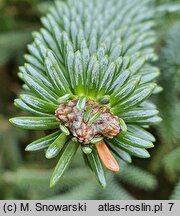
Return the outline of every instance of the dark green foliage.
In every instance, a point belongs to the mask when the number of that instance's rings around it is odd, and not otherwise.
[[[164,166],[170,166],[174,163],[174,165],[179,162],[178,157],[179,159],[178,152],[178,145],[180,137],[180,128],[179,101],[178,96],[180,91],[179,87],[179,83],[180,53],[179,49],[180,45],[178,38],[179,38],[180,34],[179,35],[180,29],[180,25],[178,22],[170,29],[165,40],[166,44],[162,50],[159,63],[161,68],[161,72],[162,74],[160,79],[160,83],[163,87],[163,91],[159,94],[158,99],[160,110],[160,115],[164,118],[163,122],[159,126],[159,130],[160,134],[164,147],[164,153],[167,154],[163,160]],[[173,150],[175,147],[177,150]],[[173,162],[174,159],[176,162]]]
[[[160,82],[164,90],[159,96],[159,106],[161,109],[161,116],[165,117],[164,122],[160,127],[161,131],[162,137],[165,141],[166,142],[172,142],[179,138],[180,133],[180,129],[179,118],[180,120],[179,110],[178,105],[179,107],[179,102],[177,96],[179,92],[179,77],[180,59],[179,42],[178,38],[180,37],[180,25],[176,24],[175,26],[171,28],[167,37],[166,42],[166,46],[162,51],[160,62],[162,73]]]
[[[121,174],[118,174],[119,179],[123,182],[125,182],[138,188],[145,190],[153,190],[157,188],[157,181],[155,177],[151,174],[147,172],[146,171],[139,168],[131,165],[124,167]]]
[[[83,183],[79,186],[74,187],[74,189],[70,191],[63,195],[53,197],[50,199],[65,199],[65,200],[73,198],[74,199],[102,199],[119,200],[128,199],[126,200],[135,199],[124,187],[122,183],[126,183],[127,185],[129,184],[139,188],[144,191],[152,191],[156,189],[157,187],[157,182],[155,177],[151,174],[139,168],[135,167],[128,166],[121,161],[119,161],[121,165],[121,174],[115,175],[109,173],[107,177],[107,187],[103,190],[99,188],[99,187],[96,183],[95,185],[94,179],[89,178]],[[130,168],[130,173],[129,171]]]
[[[172,26],[167,33],[165,40],[165,45],[161,50],[159,63],[161,70],[160,84],[163,88],[163,90],[159,95],[157,99],[160,109],[160,115],[164,118],[163,122],[159,125],[158,130],[160,137],[159,143],[160,145],[153,162],[151,164],[152,169],[156,172],[164,171],[167,178],[171,183],[175,183],[178,181],[179,173],[180,153],[179,149],[180,131],[179,99],[179,93],[180,91],[179,86],[179,82],[180,74],[179,76],[180,60],[180,53],[179,49],[180,45],[179,39],[180,25],[178,21],[177,23]],[[174,190],[174,194],[178,193],[178,186]]]

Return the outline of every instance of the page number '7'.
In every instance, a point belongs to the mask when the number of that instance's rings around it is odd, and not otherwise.
[[[175,203],[168,203],[170,206],[169,211],[171,211],[174,204]]]

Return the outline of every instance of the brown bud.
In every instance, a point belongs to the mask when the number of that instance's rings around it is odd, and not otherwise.
[[[79,141],[84,143],[88,143],[95,137],[103,135],[105,137],[112,138],[120,133],[120,125],[118,119],[118,117],[113,115],[106,106],[100,106],[92,100],[90,100],[86,101],[86,105],[84,109],[80,111],[77,109],[76,105],[78,101],[77,99],[66,102],[62,104],[60,104],[55,113],[56,118],[63,124],[66,125],[71,132]],[[92,109],[90,113],[90,118],[94,116],[96,113],[100,113],[100,116],[90,124],[88,122],[84,122],[84,115],[86,112],[88,106]]]

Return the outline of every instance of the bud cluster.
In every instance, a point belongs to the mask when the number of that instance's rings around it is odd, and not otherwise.
[[[79,142],[81,142],[85,144],[89,143],[92,139],[97,137],[102,136],[109,138],[112,138],[120,133],[120,126],[119,121],[117,116],[113,115],[110,111],[106,105],[102,106],[96,103],[92,100],[90,100],[86,101],[85,107],[83,109],[79,110],[77,106],[78,100],[79,99],[75,99],[67,102],[61,103],[55,112],[55,115],[57,119],[58,120],[70,130],[73,135],[77,138]]]

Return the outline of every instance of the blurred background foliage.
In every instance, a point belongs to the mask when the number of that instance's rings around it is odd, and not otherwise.
[[[0,199],[179,199],[180,201],[180,92],[180,1],[164,0],[156,0],[157,8],[156,18],[158,23],[156,30],[158,36],[157,43],[155,47],[159,56],[159,60],[155,63],[161,68],[161,75],[159,79],[159,84],[163,87],[163,91],[157,96],[154,99],[160,110],[160,114],[163,118],[163,122],[158,126],[150,129],[152,133],[156,136],[155,148],[150,150],[151,155],[151,159],[134,159],[132,165],[128,165],[120,160],[121,170],[118,174],[107,173],[108,179],[108,185],[106,189],[100,188],[93,176],[85,165],[80,154],[75,157],[74,162],[59,184],[53,189],[49,189],[49,180],[55,160],[47,161],[44,157],[44,153],[28,153],[24,151],[26,145],[37,138],[43,136],[42,132],[29,132],[12,128],[8,121],[8,118],[19,113],[13,106],[13,101],[20,92],[22,82],[17,78],[18,66],[23,64],[23,60],[22,56],[26,51],[27,44],[32,40],[31,32],[40,28],[40,17],[45,14],[52,3],[50,0],[0,0]]]

